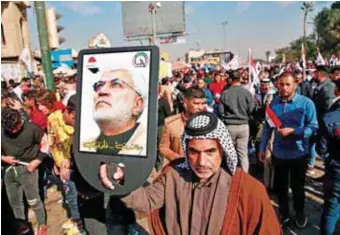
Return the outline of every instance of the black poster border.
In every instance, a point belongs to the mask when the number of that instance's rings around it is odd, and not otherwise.
[[[123,195],[128,193],[139,187],[145,182],[152,172],[156,160],[157,152],[157,125],[158,87],[159,65],[159,48],[156,46],[137,46],[135,47],[103,48],[101,49],[84,49],[79,52],[77,87],[77,100],[76,119],[74,141],[74,150],[75,162],[82,176],[91,186],[100,191],[108,194]],[[150,72],[148,96],[148,108],[147,131],[147,150],[146,157],[142,156],[126,155],[112,155],[112,156],[95,153],[80,151],[80,136],[82,95],[84,95],[82,90],[83,82],[83,71],[84,57],[85,55],[129,52],[138,52],[140,51],[150,51]],[[123,163],[125,166],[125,178],[124,185],[115,185],[115,189],[113,191],[105,188],[100,181],[99,176],[99,166],[104,163]]]

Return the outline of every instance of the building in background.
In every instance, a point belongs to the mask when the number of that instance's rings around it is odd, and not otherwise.
[[[203,50],[189,50],[185,55],[185,62],[188,63],[195,63],[199,61],[202,61],[203,59],[203,58],[205,51]]]
[[[26,47],[29,52],[30,61],[32,61],[31,44],[29,32],[29,28],[27,18],[27,8],[31,8],[31,4],[27,1],[5,1],[7,2],[1,1],[1,49],[1,71],[2,79],[7,81],[10,79],[15,79],[13,80],[18,81],[23,77],[27,76],[27,70],[24,64],[19,62],[19,58]]]
[[[107,36],[103,33],[99,33],[95,35],[89,40],[88,47],[92,49],[95,48],[107,48],[111,47],[111,44]]]

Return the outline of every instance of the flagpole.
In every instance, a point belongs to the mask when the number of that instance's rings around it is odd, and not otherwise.
[[[307,80],[306,79],[306,53],[304,45],[304,43],[302,43],[302,58],[303,62],[302,60],[303,68],[302,68],[303,70],[303,81]]]
[[[248,52],[248,74],[249,84],[251,81],[251,50],[249,47]]]

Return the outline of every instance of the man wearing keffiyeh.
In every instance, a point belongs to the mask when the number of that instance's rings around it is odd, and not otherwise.
[[[184,152],[185,158],[177,159],[173,161],[165,168],[160,176],[150,185],[146,187],[141,187],[121,199],[124,203],[136,211],[149,214],[149,228],[152,234],[259,234],[282,234],[276,215],[263,185],[242,170],[237,168],[237,155],[230,135],[224,124],[213,113],[201,112],[194,115],[188,119],[181,141]],[[107,187],[114,190],[112,183],[108,180],[106,166],[102,165],[100,169],[101,182]],[[113,178],[117,180],[123,180],[124,176],[123,167],[119,167]]]

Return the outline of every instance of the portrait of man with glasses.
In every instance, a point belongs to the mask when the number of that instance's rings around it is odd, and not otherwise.
[[[127,69],[109,69],[102,72],[98,81],[94,82],[92,86],[94,94],[93,97],[92,115],[95,122],[100,129],[100,133],[95,139],[82,142],[81,149],[101,154],[112,155],[135,155],[146,156],[146,122],[143,118],[142,122],[140,118],[146,108],[147,101],[144,94],[143,89],[147,86],[142,77]]]

